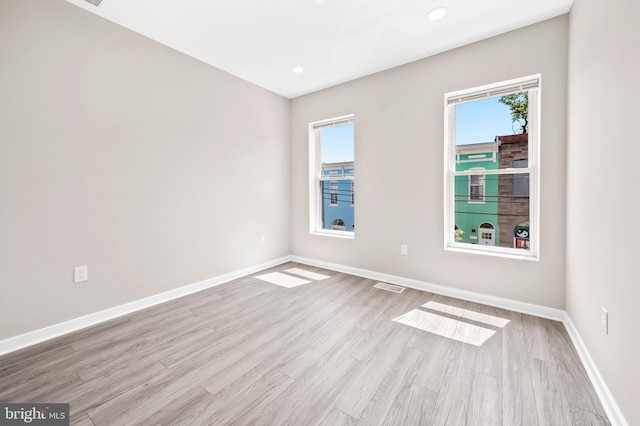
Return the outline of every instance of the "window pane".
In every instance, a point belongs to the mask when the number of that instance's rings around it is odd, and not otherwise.
[[[321,170],[322,179],[320,183],[321,189],[321,216],[320,220],[322,229],[353,232],[355,228],[354,219],[354,197],[352,191],[352,184],[354,176],[354,123],[322,128],[319,131]]]
[[[516,94],[479,100],[455,105],[455,132],[456,166],[468,164],[471,168],[475,165],[488,169],[505,169],[515,167],[513,163],[525,161],[525,165],[520,167],[527,167],[526,162],[528,158],[529,143],[528,138],[528,92],[521,92]]]
[[[328,164],[354,161],[354,123],[321,129],[321,163]]]
[[[529,249],[529,238],[530,206],[529,195],[514,195],[515,188],[522,182],[528,182],[528,174],[484,175],[484,203],[474,202],[472,195],[466,192],[474,187],[467,185],[468,176],[455,176],[455,206],[454,217],[455,223],[454,240],[461,243],[516,248]]]

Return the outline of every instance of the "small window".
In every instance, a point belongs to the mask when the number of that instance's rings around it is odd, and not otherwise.
[[[351,184],[350,199],[350,204],[352,207],[355,203],[355,198],[354,185],[354,181],[351,181],[350,186]]]
[[[445,94],[445,161],[446,165],[445,194],[445,249],[471,251],[510,257],[538,259],[539,212],[538,175],[540,111],[539,101],[541,75],[522,78]]]
[[[512,192],[514,196],[520,196],[529,197],[529,178],[528,174],[519,174],[513,176],[513,183]],[[513,168],[528,168],[528,159],[522,160],[513,160]]]
[[[331,181],[330,184],[330,205],[333,206],[337,206],[338,204],[338,182],[336,181]]]
[[[309,123],[309,153],[310,197],[309,201],[310,233],[317,234],[353,238],[355,226],[354,221],[354,207],[353,183],[355,179],[354,152],[354,117],[352,115]]]
[[[476,174],[468,176],[468,201],[477,203],[486,201],[484,196],[485,190],[485,179],[484,175]]]

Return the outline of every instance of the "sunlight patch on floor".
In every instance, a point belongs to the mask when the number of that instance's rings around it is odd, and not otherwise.
[[[330,276],[325,275],[306,270],[298,268],[291,268],[289,269],[285,269],[284,272],[286,272],[297,275],[314,280],[322,280],[330,278]]]
[[[502,318],[481,313],[432,301],[430,301],[422,305],[422,307],[466,319],[486,324],[488,325],[502,328],[508,324],[509,320]]]
[[[419,309],[413,309],[413,310],[393,319],[393,321],[444,337],[456,340],[477,346],[481,345],[497,332],[496,331],[468,323],[432,313],[423,311]]]
[[[285,274],[278,272],[273,272],[271,273],[255,276],[255,278],[277,285],[288,288],[291,288],[310,283],[312,281],[305,280]]]

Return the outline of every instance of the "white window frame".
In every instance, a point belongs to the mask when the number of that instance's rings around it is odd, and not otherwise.
[[[349,231],[326,229],[322,229],[322,203],[321,182],[325,181],[335,180],[335,176],[322,176],[321,151],[321,141],[319,137],[320,131],[323,128],[350,124],[355,122],[354,114],[346,115],[310,123],[308,127],[309,153],[309,232],[315,235],[319,235],[350,239],[355,239],[355,231]],[[350,176],[343,176],[342,179],[353,179],[355,174],[355,157],[354,159],[354,173]],[[355,147],[355,129],[354,131],[354,149]]]
[[[444,192],[444,249],[448,251],[472,253],[517,259],[538,261],[540,257],[540,210],[540,172],[540,121],[542,79],[540,74],[520,78],[448,93],[444,95]],[[523,91],[529,91],[528,168],[513,168],[490,170],[484,170],[483,175],[518,174],[529,174],[529,201],[530,243],[529,250],[494,246],[486,246],[464,243],[455,241],[455,193],[455,177],[478,174],[475,170],[456,171],[455,122],[455,105]]]

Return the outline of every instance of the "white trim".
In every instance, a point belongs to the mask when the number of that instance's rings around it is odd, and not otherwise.
[[[351,231],[343,231],[327,229],[321,229],[319,230],[310,232],[311,235],[324,236],[334,237],[348,239],[355,239],[355,232]]]
[[[328,229],[323,229],[322,218],[322,212],[324,201],[321,196],[321,192],[324,188],[320,188],[320,182],[336,180],[336,176],[329,175],[324,177],[322,173],[321,152],[321,132],[322,128],[346,125],[355,123],[355,114],[351,114],[342,116],[308,123],[308,134],[309,138],[308,142],[309,152],[309,233],[313,234],[329,236],[336,236],[335,234],[324,232]],[[355,162],[343,162],[339,164],[352,164]],[[337,206],[338,203],[334,204],[330,202],[328,206]],[[355,148],[355,129],[353,143]],[[329,197],[331,197],[330,191],[329,187]],[[345,175],[343,178],[348,179]]]
[[[273,260],[218,276],[155,295],[93,313],[67,321],[12,337],[0,341],[0,355],[2,355],[36,344],[113,319],[153,306],[194,293],[276,266],[289,261],[289,255]]]
[[[568,313],[563,310],[564,316],[562,320],[573,343],[591,382],[597,394],[607,416],[612,425],[627,426],[629,425],[615,400],[587,349]]]
[[[441,285],[427,282],[348,266],[292,255],[288,257],[290,261],[340,272],[415,289],[447,296],[527,314],[549,319],[560,321],[564,319],[566,313],[562,310],[499,297]]]
[[[488,98],[506,95],[506,94],[522,92],[534,89],[539,88],[541,84],[541,73],[529,76],[489,84],[447,93],[447,104],[457,104],[471,102]]]
[[[528,255],[528,250],[518,249],[523,254],[514,253],[515,249],[496,246],[483,246],[485,250],[470,249],[467,243],[454,242],[444,249],[449,252],[464,253],[478,255],[484,255],[496,257],[500,257],[509,259],[539,262],[540,261],[539,257],[535,257],[529,254]],[[469,236],[470,239],[477,239],[477,236]]]
[[[542,74],[529,76],[444,94],[444,173],[444,247],[445,251],[456,251],[463,246],[468,246],[466,252],[509,258],[529,257],[536,261],[540,260],[540,139]],[[486,198],[486,180],[484,186],[483,200],[471,200],[471,176],[479,174],[472,169],[457,171],[455,165],[459,164],[456,150],[464,146],[455,146],[455,108],[457,104],[476,101],[486,98],[525,90],[529,93],[528,168],[489,169],[484,171],[484,176],[507,174],[529,174],[529,204],[530,244],[528,250],[519,249],[510,247],[488,246],[456,242],[453,232],[455,217],[455,178],[459,176],[469,176],[467,184],[468,190],[467,204],[482,204]],[[523,250],[527,253],[517,253]],[[476,145],[488,145],[485,143]]]
[[[295,262],[402,286],[483,304],[539,317],[563,322],[608,417],[613,426],[625,426],[629,425],[604,380],[567,312],[562,310],[469,291],[388,274],[292,255],[288,255],[270,261],[212,278],[156,295],[57,324],[0,341],[0,356],[8,353],[112,319],[209,288],[276,266],[289,262]]]
[[[315,129],[321,129],[346,125],[354,123],[354,117],[353,113],[348,115],[342,116],[330,119],[322,120],[311,123]]]
[[[578,332],[566,311],[534,304],[503,298],[421,281],[333,263],[293,255],[288,257],[290,261],[344,273],[433,293],[509,310],[561,322],[564,324],[607,415],[609,420],[613,426],[629,426],[626,420],[588,351]]]

